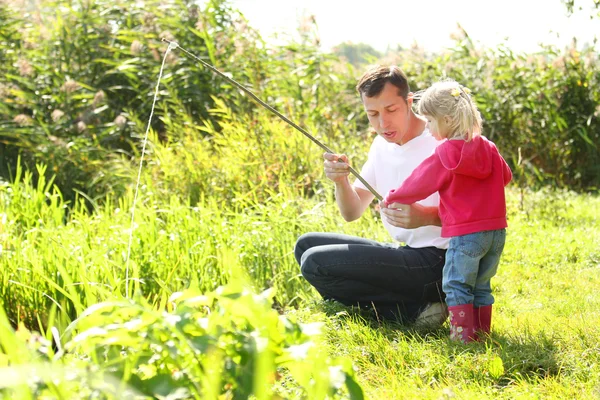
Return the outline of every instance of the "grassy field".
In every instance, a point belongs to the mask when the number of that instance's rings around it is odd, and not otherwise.
[[[387,240],[386,234],[373,211],[355,223],[342,223],[328,190],[308,200],[291,190],[274,194],[264,203],[241,203],[228,209],[215,199],[205,198],[193,208],[176,197],[166,198],[144,188],[136,206],[136,221],[129,264],[126,259],[132,195],[87,212],[83,204],[69,208],[44,180],[32,185],[30,174],[18,174],[18,182],[0,185],[0,268],[2,304],[7,315],[2,320],[0,365],[5,398],[58,398],[74,389],[84,398],[100,393],[107,398],[117,398],[129,389],[143,399],[180,391],[182,398],[242,398],[254,395],[258,398],[360,398],[359,384],[366,399],[408,398],[598,398],[600,394],[600,249],[600,199],[596,196],[546,190],[537,192],[508,190],[509,234],[499,273],[492,282],[496,299],[491,340],[466,346],[448,341],[448,326],[424,331],[382,322],[334,303],[320,301],[315,291],[302,279],[292,254],[294,240],[305,231],[335,231]],[[252,332],[260,332],[270,345],[260,347]],[[303,345],[313,349],[291,360]],[[191,353],[186,344],[204,342]],[[159,345],[174,342],[169,353]],[[313,334],[315,323],[321,325],[320,334]],[[125,286],[126,267],[132,280]],[[263,296],[251,295],[270,288]],[[213,346],[221,352],[205,351]]]
[[[463,398],[532,398],[591,399],[600,397],[600,297],[596,287],[600,279],[600,231],[598,227],[599,200],[595,197],[543,192],[525,194],[522,211],[519,193],[510,192],[509,235],[500,270],[493,283],[496,300],[494,311],[492,341],[465,346],[448,342],[448,326],[432,332],[422,332],[390,325],[381,325],[352,316],[335,316],[328,320],[327,338],[332,352],[345,354],[353,360],[358,368],[360,380],[369,398],[412,398],[416,399]]]

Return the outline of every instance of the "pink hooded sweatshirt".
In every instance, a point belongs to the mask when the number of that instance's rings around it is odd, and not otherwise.
[[[499,153],[494,143],[482,136],[475,136],[471,141],[455,140],[446,140],[436,148],[435,153],[423,161],[404,182],[400,188],[391,190],[385,198],[386,205],[394,202],[410,204],[426,198],[437,191],[440,197],[440,203],[438,211],[442,224],[442,237],[458,236],[483,231],[507,228],[506,209],[504,187],[512,180],[512,174],[510,168]]]

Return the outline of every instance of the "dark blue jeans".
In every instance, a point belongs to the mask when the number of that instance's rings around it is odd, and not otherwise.
[[[421,309],[429,302],[439,302],[445,300],[442,288],[442,271],[444,266],[446,250],[433,247],[421,248],[414,248],[379,242],[362,238],[332,233],[312,233],[303,234],[297,241],[295,248],[295,257],[301,268],[302,275],[321,295],[324,299],[332,299],[349,306],[357,305],[361,307],[375,308],[379,316],[385,319],[395,319],[405,322],[411,322],[417,317]]]

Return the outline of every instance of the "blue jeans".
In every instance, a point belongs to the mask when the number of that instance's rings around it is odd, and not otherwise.
[[[446,257],[446,261],[443,271],[443,290],[446,295],[446,302],[448,306],[454,306],[472,303],[476,307],[490,305],[494,303],[490,282],[492,277],[496,274],[500,258],[505,245],[506,229],[486,231],[460,236],[451,237]]]
[[[349,306],[356,305],[376,310],[379,316],[385,319],[394,319],[410,323],[429,302],[442,302],[444,297],[441,286],[442,280],[442,272],[446,250],[433,247],[415,248],[400,246],[342,234],[313,232],[302,235],[297,241],[294,252],[304,278],[326,299],[332,299]]]

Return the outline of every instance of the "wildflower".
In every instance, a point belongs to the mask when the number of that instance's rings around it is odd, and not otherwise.
[[[466,32],[463,27],[459,24],[457,24],[457,26],[455,30],[450,34],[450,38],[455,41],[459,42],[463,40],[468,36]]]
[[[144,14],[142,18],[143,20],[143,24],[146,25],[152,25],[155,19],[155,15],[149,12],[148,12]]]
[[[169,53],[166,58],[166,63],[170,65],[175,65],[178,59],[174,52],[170,52]]]
[[[526,60],[526,64],[529,66],[535,65],[537,60],[536,59],[534,56],[530,55],[529,55]]]
[[[20,126],[27,126],[32,125],[33,121],[31,117],[27,115],[23,114],[18,114],[20,115],[15,116],[13,120],[13,122],[17,123]]]
[[[156,48],[152,48],[151,51],[153,57],[155,61],[160,61],[161,59],[161,58],[160,54]]]
[[[171,32],[167,31],[163,31],[159,36],[159,38],[163,38],[166,40],[171,41],[175,41],[175,37]]]
[[[574,48],[571,48],[569,52],[569,55],[572,59],[574,63],[579,63],[580,61],[580,57],[581,53]],[[573,39],[576,40],[576,38]]]
[[[45,26],[42,24],[40,24],[38,30],[39,28],[39,38],[41,39],[41,43],[50,39],[52,35],[51,31]]]
[[[76,81],[69,79],[62,85],[61,89],[67,93],[71,93],[79,89],[80,88],[79,84]]]
[[[537,56],[537,64],[538,68],[541,68],[546,69],[547,67],[547,62],[548,62],[545,56],[540,54],[540,55]],[[555,65],[552,66],[556,67]],[[564,67],[564,62],[563,65]]]
[[[591,53],[587,53],[584,59],[584,65],[586,69],[592,68],[594,64],[594,58],[593,58]]]
[[[54,122],[56,122],[60,120],[64,115],[64,113],[63,111],[59,109],[55,109],[51,114],[51,117]]]
[[[301,17],[298,28],[298,32],[303,36],[310,34],[316,22],[314,15],[311,15],[307,16]]]
[[[237,40],[234,42],[234,46],[235,50],[234,54],[236,57],[240,57],[244,54],[245,50],[244,42],[239,40]]]
[[[218,57],[224,56],[226,43],[224,43],[227,38],[224,32],[217,32],[214,36],[214,40],[213,38],[215,45],[217,58]]]
[[[248,30],[248,26],[247,21],[241,18],[239,18],[234,21],[234,28],[237,33],[243,35]]]
[[[111,25],[105,24],[97,28],[97,30],[101,33],[107,35],[105,34],[110,34],[112,31]]]
[[[48,138],[51,142],[57,146],[64,147],[68,146],[67,145],[67,144],[64,140],[53,135],[49,135]]]
[[[137,56],[141,54],[144,48],[143,44],[137,40],[135,40],[131,43],[130,50],[131,54]]]
[[[125,127],[127,123],[127,120],[123,115],[119,115],[115,118],[114,122],[117,127],[121,129]]]
[[[559,56],[561,57],[557,57],[552,63],[552,66],[557,69],[564,71],[566,67],[566,61],[564,57],[565,56]]]
[[[33,75],[34,74],[34,70],[30,63],[27,60],[23,59],[19,59],[17,63],[19,74],[24,77],[28,77]]]
[[[104,92],[101,90],[95,94],[93,101],[93,106],[96,107],[100,104],[104,102],[106,96]]]

